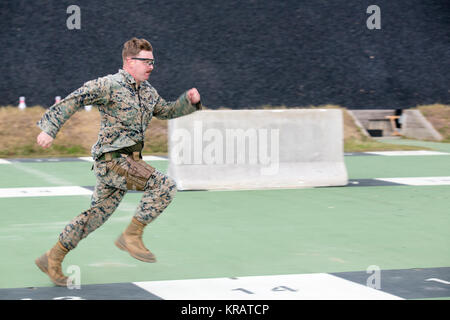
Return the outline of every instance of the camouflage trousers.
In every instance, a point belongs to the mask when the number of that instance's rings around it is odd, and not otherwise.
[[[82,239],[98,228],[109,218],[119,205],[127,191],[127,185],[126,178],[108,169],[106,161],[96,161],[94,164],[94,170],[97,181],[91,200],[91,207],[76,217],[66,225],[59,237],[61,244],[70,250],[74,249]],[[142,198],[138,206],[134,217],[140,222],[146,225],[158,217],[171,202],[177,191],[175,181],[157,170],[155,171],[147,182],[143,192]],[[127,166],[128,164],[125,158],[119,158],[110,160],[119,162],[120,165]]]

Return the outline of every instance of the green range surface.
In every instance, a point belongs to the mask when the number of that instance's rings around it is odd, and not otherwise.
[[[390,143],[391,144],[408,145],[412,146],[425,147],[436,151],[445,152],[450,152],[450,143],[443,143],[427,141],[416,140],[406,139],[385,139],[381,138],[383,139],[376,139],[382,142]]]
[[[160,217],[147,227],[144,234],[145,244],[157,255],[158,263],[150,264],[138,261],[116,247],[113,242],[129,223],[141,197],[140,193],[128,193],[117,210],[105,224],[81,242],[77,248],[68,254],[63,264],[64,271],[72,264],[80,267],[82,284],[97,284],[141,281],[306,273],[362,271],[374,264],[384,269],[431,268],[450,267],[450,186],[380,186],[376,187],[346,187],[245,191],[193,191],[179,192],[173,202]],[[48,277],[35,266],[34,260],[56,243],[59,234],[67,222],[89,207],[90,196],[61,196],[53,197],[0,198],[0,250],[2,257],[0,264],[0,288],[42,287],[53,286]],[[89,161],[0,164],[0,188],[59,186],[94,186],[95,180]],[[409,177],[450,176],[450,156],[349,156],[345,159],[350,179]],[[151,161],[153,165],[163,171],[167,170],[167,161]],[[442,152],[449,144],[440,144]]]

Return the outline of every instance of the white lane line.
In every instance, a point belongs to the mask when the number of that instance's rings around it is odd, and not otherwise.
[[[63,185],[70,185],[70,182],[53,175],[37,169],[35,169],[28,165],[23,163],[13,163],[12,166],[17,169],[23,171],[52,184]]]
[[[363,152],[363,154],[373,155],[388,156],[421,156],[442,155],[450,155],[450,153],[446,152],[433,151],[423,150],[415,150],[413,151],[373,151]],[[148,161],[169,161],[169,157],[161,156],[145,155],[147,156],[143,156],[143,160]],[[87,157],[77,157],[77,159],[84,161],[93,162],[93,158],[89,156]],[[52,161],[56,162],[65,161],[60,158],[56,159],[49,158],[44,160],[46,161]],[[12,162],[8,160],[4,159],[0,159],[0,164],[11,164]],[[356,155],[359,153],[345,153],[344,155],[348,156],[352,155]],[[34,159],[35,162],[45,162],[41,159]],[[33,162],[31,158],[26,162]],[[15,160],[14,158],[9,160]]]
[[[420,150],[418,151],[390,151],[368,152],[364,152],[364,154],[368,154],[384,156],[420,156],[443,155],[450,155],[450,153],[441,152],[433,151]],[[153,156],[143,156],[143,161],[169,161],[168,157],[157,156]],[[77,158],[83,161],[94,162],[93,157],[79,157]],[[0,164],[11,164],[11,162],[0,158]],[[354,153],[348,153],[345,155],[350,155]],[[56,161],[58,160],[53,160],[49,159],[48,161]],[[35,160],[41,162],[41,159]]]
[[[450,155],[450,153],[441,152],[424,150],[416,150],[414,151],[388,151],[368,152],[363,152],[366,154],[378,155],[387,156],[418,156],[439,155]]]
[[[77,158],[84,161],[93,162],[93,158],[91,157],[79,157]]]
[[[60,231],[67,225],[68,221],[58,221],[56,222],[35,223],[19,224],[7,225],[7,226],[0,228],[0,231],[4,231],[8,230],[8,232],[12,232],[17,231],[29,233],[30,232],[36,232],[38,229],[38,232],[42,232],[44,230],[58,230]]]
[[[93,267],[98,267],[102,268],[107,267],[128,267],[136,267],[136,265],[134,264],[129,264],[117,262],[98,262],[94,263],[88,264],[88,266]]]
[[[152,156],[150,155],[148,156],[143,156],[143,160],[148,161],[159,161],[161,160],[166,161],[169,159],[166,157],[156,156]]]
[[[218,278],[138,282],[133,283],[139,287],[164,299],[173,300],[293,300],[377,300],[394,300],[403,299],[394,295],[325,273],[311,274],[276,275],[268,276],[256,276],[233,278]]]
[[[0,188],[0,198],[23,197],[55,196],[67,196],[88,195],[92,195],[93,191],[83,187],[77,186],[61,186],[59,187],[41,187],[19,188]],[[441,177],[425,177],[403,178],[375,178],[375,180],[394,183],[402,185],[417,186],[427,186],[450,185],[450,176],[443,176]],[[131,212],[135,210],[135,206],[123,204],[117,209],[122,211]]]
[[[450,185],[450,176],[444,176],[440,177],[418,177],[396,178],[378,178],[374,179],[377,180],[401,184],[413,186],[425,186],[446,185]]]
[[[54,196],[69,196],[88,195],[92,195],[92,191],[78,186],[61,186],[59,187],[42,187],[20,188],[0,188],[0,198],[26,197],[31,197]]]

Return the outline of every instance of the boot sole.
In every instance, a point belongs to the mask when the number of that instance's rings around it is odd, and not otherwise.
[[[156,262],[156,258],[150,259],[146,259],[134,254],[134,253],[127,248],[125,243],[122,240],[122,236],[118,236],[120,237],[115,241],[115,245],[120,249],[127,252],[134,258],[141,261],[149,263],[153,263]]]

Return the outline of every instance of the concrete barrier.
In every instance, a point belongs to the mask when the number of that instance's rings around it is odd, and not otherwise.
[[[289,188],[328,186],[343,186],[349,182],[343,156],[343,126],[342,111],[337,109],[288,109],[286,110],[238,110],[200,111],[180,118],[169,120],[169,163],[168,174],[176,180],[179,190],[227,190]]]

